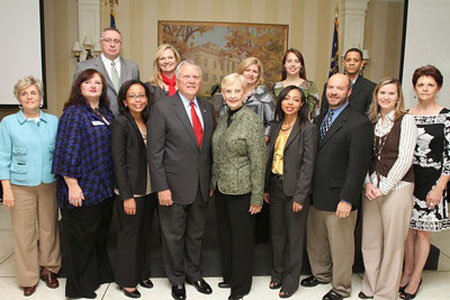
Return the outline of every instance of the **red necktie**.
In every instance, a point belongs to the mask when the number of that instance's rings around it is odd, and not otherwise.
[[[191,116],[193,125],[193,129],[198,143],[199,148],[200,147],[202,142],[202,137],[203,131],[201,123],[199,118],[197,114],[195,109],[195,105],[193,101],[192,100],[190,104],[191,106]]]

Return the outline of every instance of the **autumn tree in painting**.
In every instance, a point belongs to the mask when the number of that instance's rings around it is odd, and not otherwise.
[[[237,54],[243,59],[252,56],[259,58],[262,62],[264,67],[264,79],[267,86],[271,88],[274,83],[280,80],[281,68],[281,63],[284,52],[284,38],[283,30],[276,29],[239,27],[228,28],[228,32],[226,37],[227,41],[224,51],[227,55]]]
[[[213,29],[213,26],[193,25],[186,25],[182,24],[178,25],[172,24],[163,24],[162,27],[162,42],[172,44],[179,52],[182,57],[184,53],[194,46],[192,41],[200,36]]]

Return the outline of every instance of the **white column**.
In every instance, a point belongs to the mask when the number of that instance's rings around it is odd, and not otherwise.
[[[364,49],[364,41],[365,19],[369,0],[343,0],[342,5],[341,18],[343,25],[343,30],[341,33],[343,38],[341,45],[341,55],[343,56],[346,50],[353,47],[356,47],[362,50]]]
[[[100,0],[78,0],[78,15],[79,19],[78,26],[78,40],[82,46],[86,37],[90,37],[93,42],[94,42],[94,46],[98,48],[98,43],[100,36]]]

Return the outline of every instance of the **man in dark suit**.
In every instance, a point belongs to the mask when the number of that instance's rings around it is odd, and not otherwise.
[[[361,50],[357,48],[351,48],[345,52],[343,65],[345,74],[351,79],[352,91],[348,101],[352,104],[352,109],[357,111],[363,114],[367,114],[373,95],[376,84],[362,76],[361,72],[366,61],[363,58],[363,54]],[[321,113],[328,111],[329,105],[326,95],[327,87],[325,83],[322,99]]]
[[[107,94],[110,101],[110,109],[116,117],[118,113],[117,94],[120,87],[124,82],[133,79],[139,80],[139,68],[135,63],[121,57],[120,56],[120,52],[122,44],[121,34],[119,30],[115,28],[110,27],[103,29],[99,44],[102,50],[102,54],[94,58],[83,61],[78,64],[75,72],[73,78],[74,79],[83,71],[90,68],[95,69],[104,76],[107,84]]]
[[[312,205],[309,212],[307,224],[307,249],[313,275],[301,281],[302,286],[312,287],[322,283],[332,282],[332,289],[324,296],[322,300],[338,300],[349,296],[351,292],[351,284],[352,268],[354,257],[354,230],[357,218],[357,212],[360,202],[360,195],[364,179],[369,166],[370,155],[372,150],[373,131],[370,121],[363,115],[353,110],[352,105],[348,100],[351,93],[351,83],[349,77],[343,74],[335,74],[328,80],[326,94],[329,104],[329,109],[313,121],[319,128],[319,143],[313,180]]]
[[[206,211],[209,197],[209,187],[211,176],[212,157],[211,152],[211,140],[215,124],[215,113],[213,105],[205,100],[196,98],[200,86],[201,76],[200,67],[191,61],[184,61],[177,67],[176,75],[179,92],[163,101],[159,101],[153,106],[148,124],[149,139],[148,156],[153,190],[158,192],[159,206],[164,263],[167,275],[172,287],[172,296],[176,299],[185,299],[186,295],[184,283],[193,284],[200,293],[211,294],[213,289],[203,280],[200,271],[201,248],[205,224]]]

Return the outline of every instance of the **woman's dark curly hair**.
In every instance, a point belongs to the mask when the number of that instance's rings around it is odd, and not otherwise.
[[[103,75],[94,69],[86,69],[79,74],[75,79],[72,85],[71,92],[68,101],[64,105],[64,109],[71,105],[75,105],[86,104],[87,100],[82,96],[81,91],[81,84],[86,81],[92,78],[97,73],[101,79],[102,83],[102,92],[100,96],[99,104],[104,106],[109,109],[110,102],[107,95],[107,85]]]
[[[292,85],[285,87],[280,93],[277,98],[277,101],[275,109],[275,120],[279,122],[281,122],[284,120],[285,116],[281,106],[281,102],[285,99],[289,92],[293,90],[297,90],[300,93],[302,102],[303,103],[301,108],[298,112],[298,116],[300,119],[300,124],[304,124],[308,119],[307,105],[304,93],[303,92],[299,87]]]
[[[139,80],[133,79],[123,83],[119,90],[117,100],[119,112],[120,114],[124,114],[129,113],[129,108],[125,106],[124,101],[126,100],[128,91],[133,85],[137,84],[143,87],[147,98],[147,105],[143,112],[142,113],[142,117],[145,123],[148,119],[150,110],[151,102],[149,96],[150,94],[148,86],[141,81]]]

